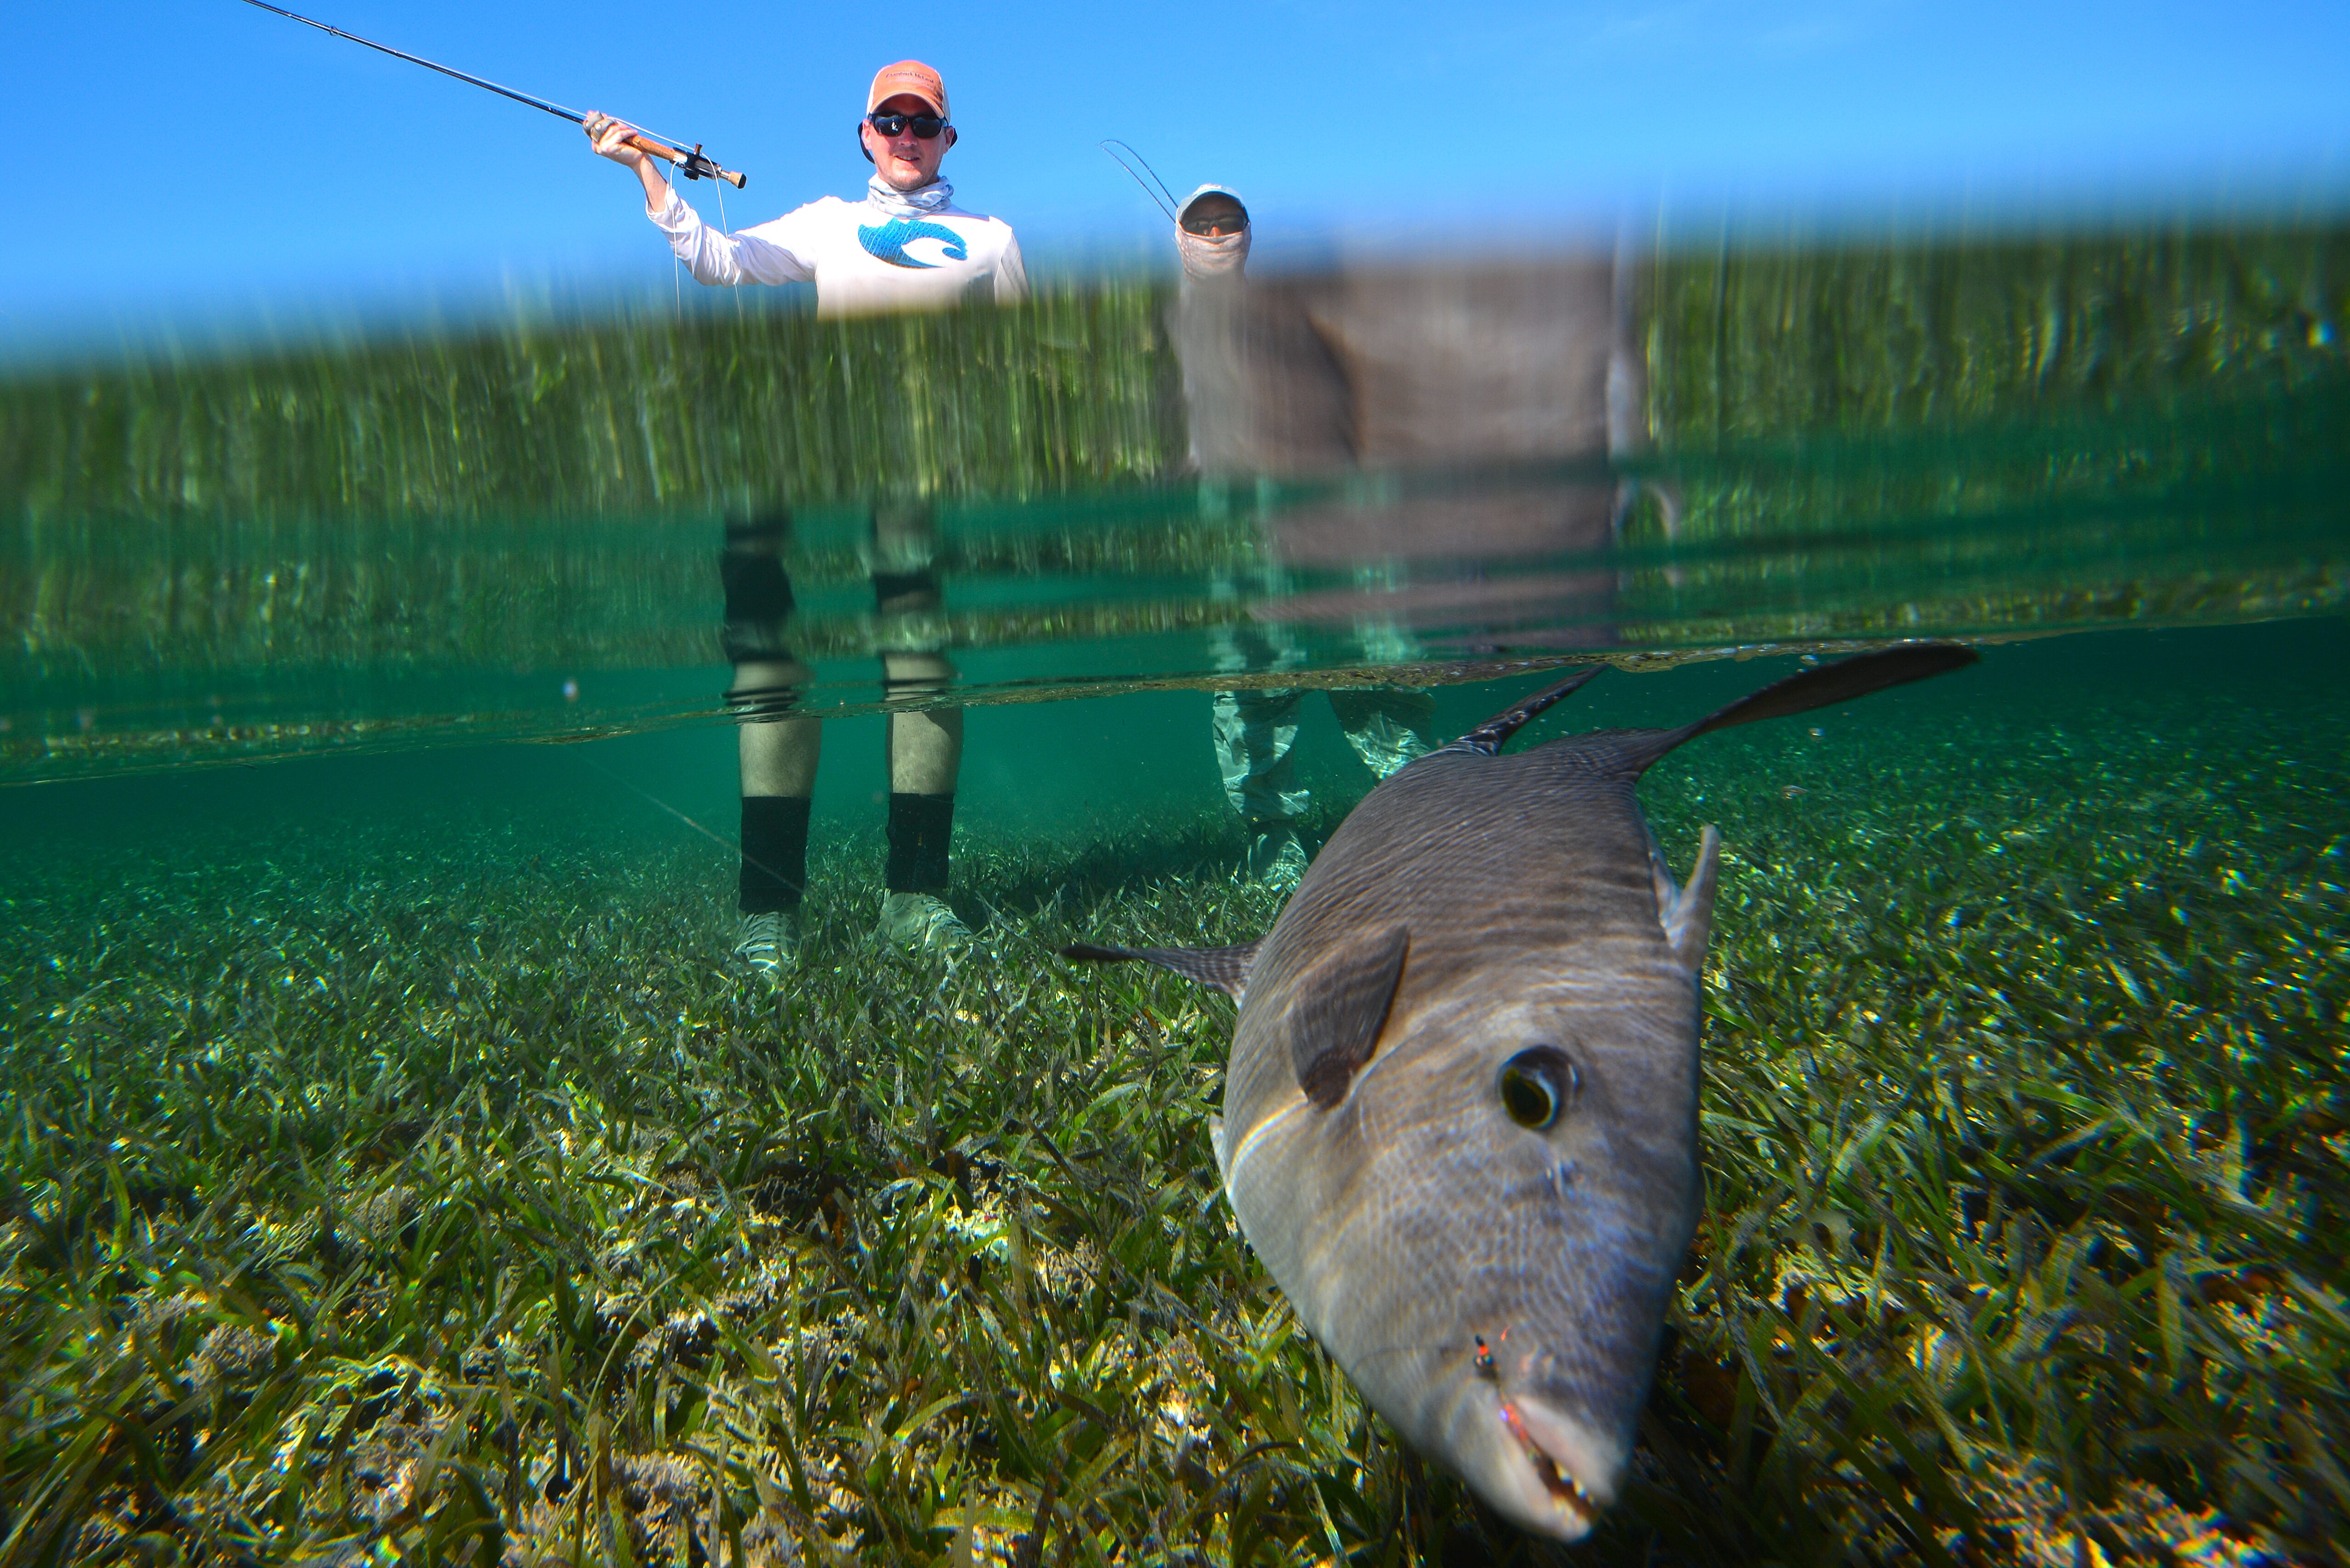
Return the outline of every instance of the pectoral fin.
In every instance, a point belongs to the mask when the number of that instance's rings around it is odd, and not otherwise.
[[[1398,925],[1357,938],[1321,959],[1297,983],[1285,1023],[1295,1078],[1309,1100],[1325,1111],[1342,1102],[1354,1075],[1373,1054],[1399,982],[1409,944],[1406,928]]]
[[[1250,968],[1261,941],[1222,948],[1132,949],[1075,943],[1062,949],[1063,957],[1075,961],[1103,961],[1139,960],[1157,964],[1201,983],[1221,990],[1238,1000],[1243,997]]]

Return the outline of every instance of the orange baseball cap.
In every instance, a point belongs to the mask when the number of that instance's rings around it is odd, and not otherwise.
[[[902,94],[917,97],[931,107],[941,119],[951,118],[946,92],[940,73],[922,62],[909,59],[886,66],[874,78],[868,96],[868,114],[889,98]]]

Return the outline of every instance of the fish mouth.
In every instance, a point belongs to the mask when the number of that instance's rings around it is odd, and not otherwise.
[[[1575,1459],[1583,1459],[1585,1473],[1592,1473],[1586,1444],[1565,1418],[1532,1397],[1521,1397],[1502,1398],[1498,1407],[1502,1422],[1522,1449],[1542,1492],[1551,1505],[1557,1527],[1555,1533],[1567,1540],[1580,1539],[1593,1529],[1607,1501],[1596,1496],[1576,1475]]]

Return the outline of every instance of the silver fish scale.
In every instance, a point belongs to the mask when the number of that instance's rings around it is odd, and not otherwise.
[[[1298,1094],[1280,1030],[1292,985],[1323,953],[1369,926],[1404,925],[1410,943],[1391,1019],[1407,1017],[1416,995],[1446,988],[1517,955],[1546,964],[1574,963],[1593,972],[1654,981],[1659,1002],[1678,1013],[1695,1004],[1689,979],[1666,950],[1649,866],[1648,831],[1634,792],[1648,750],[1623,734],[1568,738],[1516,755],[1430,754],[1401,772],[1363,801],[1328,841],[1263,944],[1251,971],[1249,1002],[1237,1031],[1224,1102],[1227,1126],[1236,1137]]]

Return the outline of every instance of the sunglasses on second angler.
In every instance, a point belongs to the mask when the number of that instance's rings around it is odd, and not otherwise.
[[[1201,213],[1186,213],[1180,221],[1180,226],[1186,233],[1201,237],[1224,237],[1239,234],[1248,222],[1244,211],[1218,210]]]
[[[949,123],[940,116],[875,112],[866,116],[867,122],[884,137],[893,138],[909,130],[918,140],[928,140],[937,138]]]

